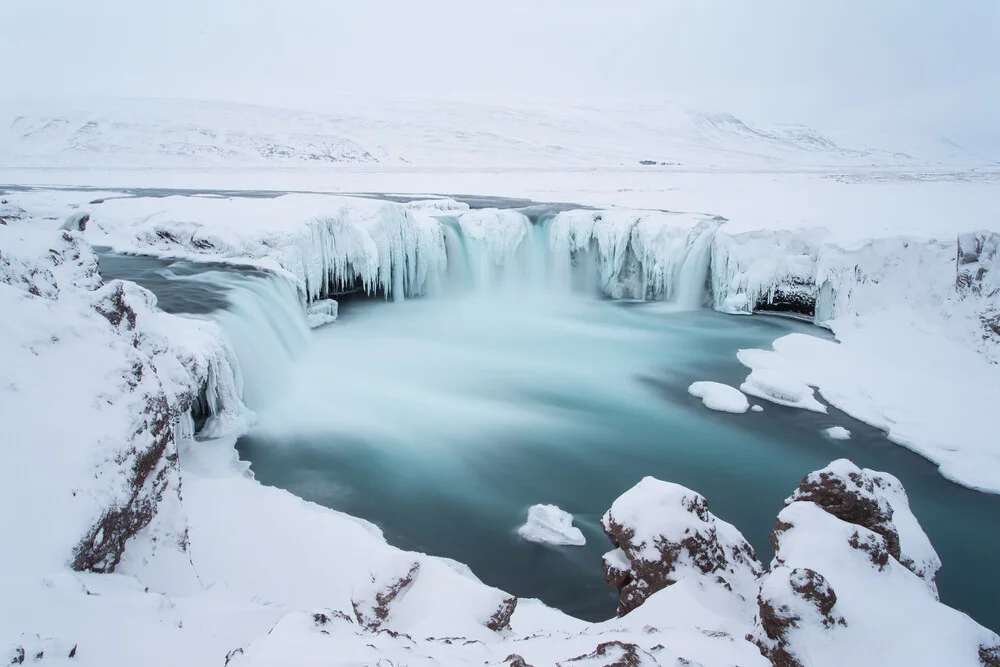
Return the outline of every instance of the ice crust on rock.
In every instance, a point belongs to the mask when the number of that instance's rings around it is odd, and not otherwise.
[[[743,414],[749,409],[749,403],[745,394],[731,386],[716,382],[708,381],[699,381],[691,384],[688,389],[689,394],[702,399],[703,404],[708,408],[713,410]]]
[[[542,544],[558,545],[582,546],[587,542],[580,529],[572,525],[573,516],[555,505],[547,504],[537,504],[529,508],[526,523],[517,529],[518,535],[526,540]]]

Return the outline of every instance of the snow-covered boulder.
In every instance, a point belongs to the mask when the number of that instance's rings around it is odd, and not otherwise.
[[[895,665],[942,664],[976,667],[990,663],[981,658],[998,649],[1000,638],[965,615],[940,603],[926,582],[892,558],[887,540],[879,533],[838,518],[812,502],[795,501],[780,513],[772,540],[777,548],[769,572],[761,579],[756,622],[750,637],[776,667],[831,666],[849,664]]]
[[[882,536],[890,555],[925,581],[936,597],[935,575],[941,564],[939,557],[910,509],[906,493],[900,481],[891,474],[860,468],[847,459],[838,459],[823,469],[811,473],[804,478],[796,490],[786,501],[786,505],[796,502],[811,502],[839,519],[868,529]]]
[[[600,522],[615,549],[604,555],[603,566],[606,582],[619,591],[618,615],[623,616],[643,604],[649,596],[685,578],[711,595],[722,591],[740,600],[751,599],[756,587],[755,581],[762,569],[752,548],[736,528],[712,515],[704,497],[682,486],[646,477],[616,500]]]
[[[741,414],[746,412],[749,408],[748,398],[742,392],[728,385],[710,381],[698,381],[691,384],[688,389],[688,393],[702,400],[703,404],[708,408],[714,410]]]
[[[526,540],[542,544],[581,546],[586,543],[585,537],[578,527],[572,526],[573,516],[555,505],[537,504],[529,508],[526,523],[518,529],[518,535]]]
[[[941,562],[910,511],[902,485],[890,475],[859,468],[844,458],[806,476],[779,515],[771,540],[776,552],[768,572],[761,578],[755,627],[749,636],[774,666],[791,667],[855,664],[906,665],[916,664],[988,665],[1000,647],[1000,637],[972,621],[969,617],[939,603],[933,578]]]

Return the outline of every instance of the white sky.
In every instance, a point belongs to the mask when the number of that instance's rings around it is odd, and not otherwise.
[[[467,0],[180,0],[153,3],[141,0],[0,0],[0,96],[62,97],[82,95],[211,99],[320,109],[346,95],[494,100],[671,100],[703,108],[731,111],[752,120],[889,127],[894,125],[975,136],[996,136],[1000,107],[1000,0],[507,0],[503,2]]]

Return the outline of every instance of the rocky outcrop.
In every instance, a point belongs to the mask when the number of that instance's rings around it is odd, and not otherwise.
[[[1000,639],[964,615],[939,603],[933,577],[941,563],[910,509],[903,486],[891,475],[860,468],[844,458],[806,476],[780,512],[770,540],[776,551],[768,572],[761,576],[753,631],[747,637],[775,667],[846,664],[863,654],[874,664],[969,664],[982,646],[994,646]],[[890,653],[884,653],[885,637],[900,633],[906,627],[907,645],[893,644]]]
[[[871,538],[856,530],[850,540],[852,548],[864,550],[874,564],[884,567],[889,555],[922,578],[936,594],[935,575],[941,564],[937,555],[910,509],[906,493],[898,479],[889,474],[860,468],[847,459],[840,459],[821,470],[808,474],[785,502],[786,507],[795,502],[810,502],[843,521],[866,529],[880,536],[881,540]],[[779,526],[772,537],[773,544],[780,531]],[[901,529],[906,539],[901,538]]]
[[[113,572],[123,556],[127,542],[152,521],[165,494],[172,485],[179,491],[178,461],[171,422],[171,415],[165,396],[148,398],[147,411],[130,448],[118,455],[118,464],[128,471],[128,487],[132,490],[125,503],[109,506],[75,548],[71,566],[76,571]],[[142,447],[139,442],[148,443]]]
[[[619,641],[610,641],[599,644],[591,653],[578,656],[559,663],[560,667],[656,667],[660,665],[652,655],[635,644]]]
[[[791,650],[790,630],[803,625],[827,628],[847,624],[843,618],[835,613],[837,595],[822,574],[807,568],[777,568],[763,580],[757,601],[759,609],[758,618],[759,636],[756,641],[763,655],[769,659],[775,667],[801,667],[801,663]]]
[[[392,604],[406,594],[420,570],[420,562],[401,558],[384,565],[371,573],[369,580],[355,587],[352,597],[352,606],[358,622],[361,626],[371,630],[381,629],[389,618]]]
[[[647,477],[616,500],[601,521],[605,533],[616,548],[603,557],[605,582],[619,591],[618,615],[623,616],[639,606],[650,596],[684,578],[689,578],[699,585],[720,588],[738,595],[759,575],[762,569],[751,546],[733,526],[722,521],[709,512],[707,502],[701,495],[681,486]]]
[[[7,199],[0,199],[0,225],[6,225],[12,222],[22,220],[28,217],[27,213],[24,209],[12,204]]]
[[[487,628],[496,632],[509,629],[510,627],[510,621],[517,607],[517,598],[512,596],[508,596],[501,601],[496,610],[490,617],[485,624]]]

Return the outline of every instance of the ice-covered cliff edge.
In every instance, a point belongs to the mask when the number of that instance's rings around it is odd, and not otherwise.
[[[492,208],[470,210],[468,204],[440,198],[403,203],[366,198],[311,194],[224,196],[135,196],[130,194],[30,191],[11,196],[11,206],[60,218],[89,213],[88,238],[124,251],[263,265],[293,278],[305,303],[354,293],[396,299],[461,291],[597,290],[613,298],[667,300],[685,309],[707,304],[725,313],[782,311],[805,317],[834,331],[841,345],[822,344],[830,352],[792,358],[789,346],[756,359],[795,370],[787,379],[805,394],[817,387],[823,400],[887,431],[890,438],[937,462],[949,478],[975,488],[1000,492],[1000,456],[981,407],[1000,400],[996,361],[1000,360],[995,232],[935,238],[924,230],[911,236],[870,237],[856,223],[851,232],[784,225],[762,228],[709,215],[633,210],[552,210],[529,218],[518,211]]]

